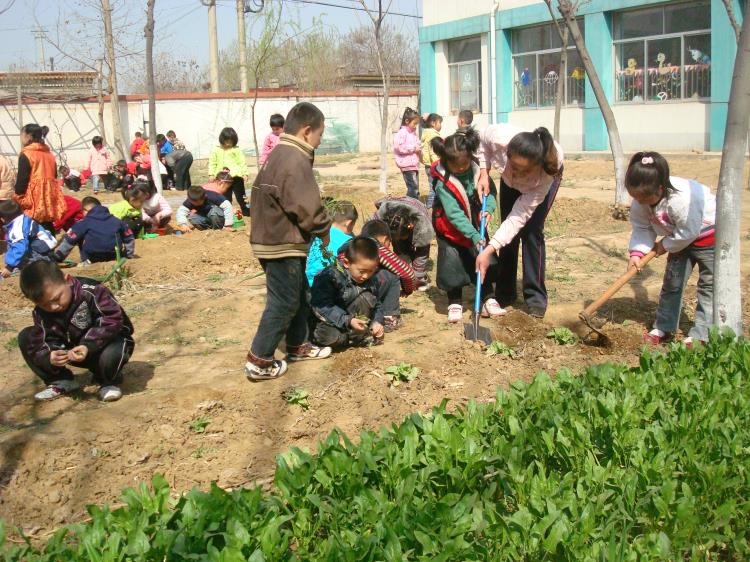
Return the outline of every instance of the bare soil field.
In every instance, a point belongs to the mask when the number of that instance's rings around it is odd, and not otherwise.
[[[402,300],[404,328],[387,336],[384,346],[347,350],[326,361],[296,364],[278,381],[250,384],[243,375],[244,358],[264,305],[265,283],[249,246],[247,231],[207,232],[137,241],[138,258],[127,263],[128,276],[117,296],[136,326],[136,351],[125,371],[122,401],[106,404],[97,401],[94,387],[49,403],[34,402],[32,394],[42,386],[24,364],[17,347],[16,333],[30,322],[31,305],[20,295],[17,276],[0,283],[0,507],[0,517],[40,541],[59,525],[86,519],[86,504],[117,503],[121,489],[148,481],[155,472],[163,473],[176,491],[207,487],[212,480],[227,488],[271,483],[277,456],[294,446],[310,450],[336,426],[355,438],[360,430],[388,426],[415,411],[424,411],[446,399],[456,404],[494,399],[496,388],[531,379],[540,370],[552,373],[565,366],[576,372],[590,364],[613,361],[634,364],[638,358],[642,333],[653,319],[665,260],[657,260],[600,311],[613,346],[606,348],[584,343],[562,347],[546,336],[552,328],[565,325],[584,338],[589,331],[578,321],[577,312],[602,293],[625,269],[629,224],[610,217],[613,183],[611,162],[574,160],[566,164],[565,179],[547,223],[549,310],[543,322],[527,315],[520,301],[504,319],[482,321],[498,339],[516,350],[515,358],[488,356],[480,345],[463,340],[462,326],[446,324],[446,297],[435,287]],[[377,194],[376,155],[321,157],[316,162],[324,194],[356,202],[362,218],[372,214]],[[719,159],[680,158],[673,161],[673,173],[717,185]],[[421,374],[412,382],[390,387],[385,368],[403,362],[418,366]],[[309,410],[286,402],[281,395],[293,386],[309,393]],[[695,300],[694,279],[686,292],[683,327],[689,326]],[[746,219],[743,225],[743,279],[746,291],[749,266]],[[67,270],[76,275],[104,275],[112,264]],[[389,190],[399,195],[406,191],[399,174],[391,173]],[[471,291],[466,290],[465,309],[470,309]],[[194,175],[200,181],[201,163],[195,164]],[[176,191],[169,198],[178,203]]]

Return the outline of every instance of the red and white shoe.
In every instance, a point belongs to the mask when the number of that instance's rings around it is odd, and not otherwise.
[[[649,344],[654,345],[658,345],[662,344],[667,343],[673,340],[673,334],[656,329],[652,329],[651,331],[643,334],[643,342]]]
[[[463,309],[462,305],[458,304],[453,304],[448,307],[448,323],[459,323],[462,319],[463,313]]]
[[[507,314],[507,311],[499,305],[499,303],[493,298],[488,298],[485,302],[481,310],[481,316],[485,318],[496,318]]]

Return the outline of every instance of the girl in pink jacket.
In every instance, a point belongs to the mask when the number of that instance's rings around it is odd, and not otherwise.
[[[99,136],[92,137],[92,148],[89,150],[87,167],[90,171],[92,179],[93,193],[98,193],[100,181],[106,184],[106,179],[112,164],[111,154],[107,148],[103,146],[103,138]]]
[[[477,153],[480,169],[478,189],[487,193],[489,189],[489,171],[494,165],[501,173],[500,206],[502,223],[475,262],[484,277],[493,253],[498,253],[500,260],[495,284],[496,299],[502,307],[511,304],[516,300],[516,282],[519,244],[522,244],[523,284],[524,299],[530,315],[542,318],[545,314],[548,303],[545,282],[545,267],[546,255],[544,233],[544,223],[556,196],[562,177],[563,151],[546,128],[540,127],[531,132],[526,132],[508,124],[489,125],[480,135],[480,146]]]
[[[279,142],[284,127],[285,119],[281,114],[273,114],[270,118],[270,123],[271,132],[266,137],[263,144],[259,161],[259,165],[262,167],[265,163],[269,155]]]
[[[401,129],[394,135],[393,146],[396,164],[401,171],[407,188],[407,196],[417,199],[419,198],[419,182],[418,171],[421,164],[422,144],[416,132],[420,119],[419,112],[407,107],[403,115]]]

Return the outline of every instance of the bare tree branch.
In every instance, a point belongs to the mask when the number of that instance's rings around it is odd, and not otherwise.
[[[732,4],[732,0],[723,0],[724,5],[726,9],[728,17],[732,26],[734,30],[737,42],[739,43],[740,39],[741,32],[741,28],[736,18]]]

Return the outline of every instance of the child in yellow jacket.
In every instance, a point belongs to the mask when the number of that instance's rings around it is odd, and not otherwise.
[[[232,184],[226,195],[231,203],[233,192],[241,210],[243,216],[249,216],[249,209],[246,196],[245,183],[248,179],[248,170],[244,154],[238,146],[238,136],[235,130],[229,126],[221,130],[219,137],[219,145],[214,148],[209,156],[208,171],[209,178],[214,178],[220,172],[227,169],[232,177]]]
[[[433,185],[430,169],[433,163],[441,159],[433,150],[432,143],[433,139],[440,138],[440,131],[442,127],[443,117],[435,113],[431,113],[421,120],[423,129],[421,136],[422,151],[421,162],[425,166],[426,176],[430,185],[426,202],[426,206],[431,210],[435,197],[435,191]]]

